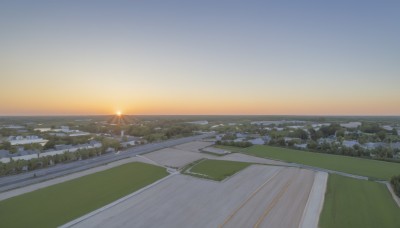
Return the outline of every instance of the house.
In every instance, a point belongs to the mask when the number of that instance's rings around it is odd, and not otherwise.
[[[239,138],[245,138],[249,135],[242,133],[236,133],[236,137]]]
[[[266,135],[262,137],[263,139],[266,143],[270,142],[272,138],[268,135]]]
[[[252,143],[254,145],[264,145],[265,143],[265,141],[261,138],[256,138],[254,139],[248,140],[248,142]]]
[[[288,137],[284,137],[285,142],[288,142],[294,140],[295,141],[299,141],[300,143],[301,139],[300,138]]]
[[[390,145],[392,149],[400,149],[400,142],[395,142],[397,143],[391,143]]]
[[[217,141],[221,141],[224,136],[224,134],[218,134],[220,135],[216,135],[215,138]]]
[[[294,147],[301,149],[307,149],[307,144],[305,143],[303,144],[295,144]]]
[[[328,143],[332,143],[336,142],[336,137],[334,136],[329,136],[331,137],[323,138],[318,139],[318,144]]]
[[[361,122],[350,122],[346,123],[343,123],[339,125],[343,127],[346,128],[356,128],[360,126],[361,126]]]
[[[58,144],[60,145],[56,145],[54,146],[55,150],[66,150],[71,149],[74,147],[72,145]]]
[[[200,120],[202,121],[197,121],[187,122],[185,122],[189,124],[202,125],[207,125],[209,122],[206,120]]]
[[[126,148],[131,146],[135,146],[136,145],[136,141],[129,141],[127,142],[122,142],[121,145],[122,147]]]
[[[342,143],[343,146],[346,147],[353,147],[355,145],[360,145],[358,141],[356,140],[344,140]]]
[[[43,146],[49,141],[34,135],[32,135],[30,136],[25,136],[27,137],[19,136],[12,136],[8,137],[8,141],[12,144],[10,145],[20,145],[29,144],[38,143],[42,145]]]
[[[236,138],[236,139],[232,141],[234,142],[241,142],[245,141],[245,138]]]
[[[9,151],[7,150],[0,150],[0,158],[9,157],[10,155]]]
[[[392,131],[393,129],[393,127],[389,125],[386,125],[382,126],[382,128],[388,131]]]
[[[369,143],[365,143],[362,147],[366,149],[375,149],[379,147],[383,147],[387,145],[386,144],[381,142],[367,142]]]

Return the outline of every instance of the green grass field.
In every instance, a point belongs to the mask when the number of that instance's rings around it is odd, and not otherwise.
[[[312,166],[327,169],[339,171],[352,174],[370,177],[380,179],[389,180],[392,176],[400,174],[400,163],[395,163],[375,160],[336,155],[317,153],[291,149],[267,146],[261,146],[257,145],[246,148],[240,148],[236,150],[236,152],[240,151],[250,155],[266,158],[270,158]]]
[[[186,174],[192,175],[198,177],[220,181],[232,175],[249,166],[252,163],[238,162],[231,161],[215,160],[211,160],[207,159],[196,164],[185,171],[185,173]],[[191,173],[186,172],[189,169]],[[195,175],[197,174],[202,174],[200,175]]]
[[[168,175],[165,169],[157,166],[142,163],[134,162],[96,173],[73,180],[51,186],[5,200],[0,202],[0,227],[55,227],[63,224],[101,207],[156,181]]]
[[[385,185],[376,182],[361,180],[335,175],[330,175],[328,181],[327,190],[323,210],[321,214],[319,227],[324,228],[352,228],[356,227],[371,228],[381,227],[380,228],[400,227],[400,209],[395,203]]]

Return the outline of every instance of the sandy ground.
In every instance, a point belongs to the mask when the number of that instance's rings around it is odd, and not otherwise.
[[[33,191],[53,185],[74,179],[101,171],[105,170],[122,165],[128,163],[137,161],[138,162],[153,164],[151,161],[138,157],[134,157],[126,159],[125,159],[110,163],[106,165],[97,167],[80,172],[75,173],[65,176],[53,179],[39,183],[20,188],[1,193],[0,194],[0,201],[9,198],[16,196]]]
[[[174,148],[181,150],[195,152],[200,152],[200,149],[210,146],[214,144],[213,142],[196,141],[192,141],[194,142],[191,142],[175,146]]]
[[[317,172],[315,176],[313,185],[302,217],[299,228],[318,228],[319,218],[320,214],[322,210],[326,189],[328,177],[328,173],[322,172]]]
[[[296,168],[286,168],[273,166],[253,165],[223,182],[210,181],[178,174],[127,200],[115,206],[101,212],[77,224],[76,227],[180,227],[252,227],[258,223],[262,227],[298,227],[314,178],[314,172]]]
[[[216,156],[195,152],[186,151],[182,150],[173,148],[168,148],[156,151],[142,155],[142,156],[147,158],[155,162],[164,166],[172,167],[176,168],[180,168],[184,166],[202,158],[213,158]]]

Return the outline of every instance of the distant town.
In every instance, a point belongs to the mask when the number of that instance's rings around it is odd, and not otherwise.
[[[193,117],[178,116],[165,118],[161,117],[143,118],[131,116],[98,116],[94,117],[75,118],[53,117],[48,119],[41,117],[2,118],[0,128],[0,175],[9,175],[50,166],[61,163],[84,159],[108,153],[118,153],[135,146],[208,132],[216,133],[212,140],[218,145],[245,147],[253,145],[267,145],[290,148],[315,152],[393,161],[400,161],[400,125],[396,118],[369,119],[364,117],[360,122],[348,117],[336,118],[313,118],[277,117],[273,118],[266,116],[264,121],[262,117],[209,117],[205,116]]]

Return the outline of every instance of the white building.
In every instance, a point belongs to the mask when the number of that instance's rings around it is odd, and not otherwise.
[[[10,136],[8,139],[8,140],[11,144],[12,145],[18,145],[31,144],[38,143],[42,145],[43,146],[49,141],[37,136],[31,135],[33,136],[25,136],[27,137],[19,136]]]
[[[361,126],[361,122],[349,122],[347,123],[343,123],[339,125],[346,128],[356,128],[360,126]]]

